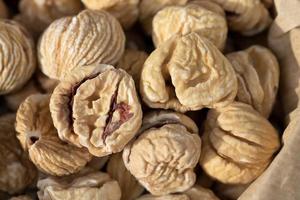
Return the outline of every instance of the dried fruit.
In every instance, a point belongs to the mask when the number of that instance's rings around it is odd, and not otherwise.
[[[1,45],[0,54],[0,94],[7,94],[14,91],[19,89],[29,80],[35,69],[36,65],[35,49],[34,44],[32,39],[24,28],[20,25],[12,20],[0,20],[0,41]]]
[[[152,22],[153,18],[157,12],[165,7],[172,5],[183,5],[187,3],[189,1],[187,0],[140,0],[139,8],[140,10],[139,19],[143,27],[147,34],[151,35],[152,31]]]
[[[163,9],[157,13],[153,19],[153,27],[152,38],[154,42],[155,46],[158,46],[175,35],[185,35],[192,32],[196,32],[205,37],[209,40],[221,50],[223,49],[226,41],[227,35],[227,25],[226,21],[225,16],[219,13],[220,7],[216,4],[209,1],[197,1],[194,3],[190,3],[186,5],[182,6],[170,6]],[[212,6],[212,9],[209,9],[209,6]],[[208,6],[204,7],[206,3]],[[219,9],[214,7],[219,7]]]
[[[190,189],[185,192],[189,197],[190,200],[198,200],[202,199],[207,200],[219,200],[219,198],[215,196],[215,194],[210,190],[197,185],[195,185]]]
[[[0,163],[0,190],[11,194],[18,193],[22,191],[27,187],[32,185],[35,180],[37,173],[36,169],[32,163],[29,160],[26,154],[22,149],[15,135],[14,122],[15,124],[15,115],[8,114],[0,117],[0,158],[1,156]]]
[[[191,33],[182,37],[176,36],[161,45],[149,56],[144,64],[141,75],[140,90],[144,102],[149,106],[153,108],[173,109],[177,111],[183,112],[191,110],[198,110],[204,107],[212,108],[225,106],[232,102],[236,95],[237,91],[237,80],[233,69],[230,63],[214,45],[206,39],[195,33]]]
[[[138,200],[219,200],[219,198],[215,196],[213,192],[210,190],[197,185],[186,191],[182,194],[176,194],[160,196],[147,195],[143,195],[143,196],[137,199]]]
[[[137,180],[153,195],[166,195],[171,193],[184,191],[192,187],[196,180],[196,176],[193,170],[197,163],[197,158],[200,158],[201,141],[199,136],[197,127],[193,121],[185,115],[173,112],[166,112],[154,112],[144,117],[142,128],[140,130],[140,134],[135,141],[133,141],[126,146],[123,152],[123,160],[126,167]]]
[[[19,4],[20,16],[18,17],[22,24],[35,35],[37,36],[45,30],[50,23],[57,19],[61,18],[65,16],[76,15],[82,8],[82,4],[81,6],[80,0],[48,0],[44,1],[36,0],[21,0]]]
[[[91,154],[100,157],[122,151],[125,145],[133,138],[140,127],[142,119],[142,112],[135,88],[134,81],[126,72],[121,69],[116,69],[109,65],[94,65],[75,68],[55,89],[52,95],[50,103],[50,109],[55,126],[61,139],[72,143],[80,147],[83,146],[87,148]]]
[[[149,194],[145,195],[144,195],[137,199],[138,200],[190,200],[188,196],[184,194],[177,194],[167,195],[157,196]]]
[[[91,158],[90,155],[86,149],[75,147],[60,140],[57,133],[57,130],[54,128],[49,109],[50,95],[30,95],[20,106],[17,113],[16,124],[17,136],[22,145],[25,150],[28,150],[30,158],[35,165],[42,171],[48,174],[59,176],[67,175],[75,173],[82,169]]]
[[[107,172],[113,179],[117,180],[120,186],[122,193],[121,200],[134,200],[143,193],[144,189],[139,183],[130,173],[126,168],[123,161],[121,153],[118,153],[111,156],[108,163],[107,168]]]
[[[138,7],[140,0],[100,0],[102,1],[96,0],[81,0],[87,8],[94,10],[104,10],[108,12],[117,18],[120,22],[122,26],[126,29],[130,28],[136,21],[138,17],[139,11]]]
[[[211,110],[209,111],[205,125],[205,129],[203,145],[200,163],[205,172],[212,177],[223,183],[230,184],[245,184],[251,182],[261,174],[271,161],[273,155],[280,146],[278,134],[271,124],[262,116],[250,106],[244,103],[234,102],[228,106],[217,110]]]
[[[33,198],[28,195],[21,195],[19,196],[13,197],[8,200],[33,200]]]
[[[129,49],[125,50],[123,57],[120,59],[117,65],[117,67],[123,69],[129,74],[130,74],[135,82],[137,88],[138,88],[140,81],[141,72],[143,67],[143,65],[148,56],[148,55],[146,52],[137,50],[136,50]]]
[[[118,21],[108,13],[104,11],[98,11],[84,10],[76,16],[62,18],[55,21],[46,29],[41,38],[38,49],[39,49],[39,60],[41,64],[41,68],[42,72],[51,78],[56,79],[63,79],[74,67],[101,63],[110,64],[116,64],[123,54],[125,46],[125,35]]]
[[[119,186],[117,182],[111,179],[108,174],[101,172],[93,172],[87,171],[74,176],[65,177],[57,178],[53,177],[49,177],[45,179],[39,180],[37,185],[38,189],[39,187],[38,196],[40,200],[75,200],[90,199],[113,200],[120,200],[121,196],[121,191]]]
[[[272,21],[268,11],[262,3],[258,0],[229,0],[231,1],[225,0],[211,0],[214,2],[219,4],[226,11],[226,15],[229,27],[231,30],[240,32],[245,35],[249,35],[250,36],[258,33],[264,30],[269,26]]]
[[[9,13],[7,8],[4,2],[2,1],[4,0],[0,0],[0,18],[8,18]]]
[[[270,50],[261,46],[256,45],[249,48],[243,51],[231,53],[227,55],[228,60],[232,63],[233,68],[234,68],[237,75],[238,83],[238,91],[237,95],[236,100],[250,105],[255,109],[260,112],[263,116],[268,117],[270,114],[276,98],[277,92],[279,85],[279,68],[277,60]]]

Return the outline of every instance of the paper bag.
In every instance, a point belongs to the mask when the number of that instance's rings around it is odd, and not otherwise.
[[[255,180],[239,198],[239,200],[300,200],[300,114],[299,100],[300,96],[300,0],[275,0],[275,4],[278,15],[275,20],[270,30],[269,37],[269,44],[279,59],[281,70],[281,76],[279,94],[282,102],[283,110],[287,117],[286,124],[288,125],[284,132],[283,139],[283,147],[272,162],[266,171],[256,180]]]
[[[279,96],[282,102],[283,110],[286,117],[286,125],[290,119],[289,114],[297,107],[300,95],[300,83],[299,85],[300,75],[300,0],[275,0],[275,4],[278,15],[277,16],[269,31],[269,45],[276,55],[279,60],[280,66],[281,67],[280,80]]]

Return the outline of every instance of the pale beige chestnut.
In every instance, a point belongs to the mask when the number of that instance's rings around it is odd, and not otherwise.
[[[152,52],[145,62],[142,70],[140,84],[140,91],[143,101],[150,107],[154,108],[173,109],[177,111],[184,112],[191,110],[198,110],[204,107],[212,108],[225,106],[233,101],[237,92],[237,79],[233,67],[223,54],[209,41],[197,33],[193,32],[183,36],[175,36],[165,42]]]
[[[1,45],[0,54],[0,95],[10,93],[22,87],[29,80],[33,73],[36,67],[36,54],[33,40],[24,27],[12,20],[0,20],[0,41]]]
[[[33,164],[29,161],[27,154],[23,150],[17,138],[14,126],[15,120],[15,115],[11,114],[7,114],[0,117],[0,191],[6,192],[10,194],[20,193],[21,192],[28,187],[34,184],[34,182],[37,176],[37,171]]]
[[[38,48],[39,61],[41,65],[42,72],[51,78],[56,79],[61,79],[75,67],[101,63],[106,64],[116,64],[123,54],[125,47],[125,36],[121,26],[117,20],[110,14],[104,11],[99,11],[85,10],[73,17],[64,17],[53,22],[46,30],[41,37]]]
[[[90,153],[96,156],[101,157],[122,151],[124,147],[135,135],[139,129],[142,122],[142,111],[133,80],[130,75],[121,69],[115,69],[113,66],[100,64],[76,68],[61,81],[55,89],[51,97],[50,105],[50,109],[54,124],[58,131],[59,136],[62,140],[67,141],[79,147],[86,147]]]
[[[83,6],[81,4],[80,0],[24,0],[19,1],[19,7],[20,13],[17,19],[36,36],[43,32],[53,21],[62,17],[74,15],[80,12]]]
[[[137,20],[139,15],[139,10],[138,5],[139,7],[140,0],[88,0],[81,0],[85,6],[89,9],[96,10],[104,10],[108,12],[117,18],[120,22],[122,26],[126,29],[130,28]]]
[[[91,156],[86,149],[77,147],[66,143],[60,140],[57,133],[57,130],[54,128],[49,109],[50,95],[35,94],[28,97],[20,106],[17,113],[16,124],[17,136],[24,149],[28,151],[31,160],[41,171],[51,175],[60,176],[72,174],[77,172],[84,167],[91,158]]]
[[[18,195],[20,196],[16,196],[9,199],[10,200],[33,200],[33,198],[31,196],[27,195]]]
[[[270,114],[274,105],[279,85],[279,66],[278,62],[276,58],[271,51],[264,47],[256,45],[254,45],[245,50],[231,53],[226,56],[231,63],[236,73],[238,81],[238,91],[236,99],[238,101],[246,103],[250,105],[255,109],[260,112],[263,116],[268,117]]]
[[[198,185],[194,185],[193,187],[182,193],[165,195],[159,196],[149,195],[151,194],[144,195],[138,198],[137,200],[219,200],[219,198],[209,189],[204,188]]]
[[[78,174],[69,176],[59,177],[61,178],[53,177],[49,177],[42,179],[38,181],[37,186],[39,190],[37,194],[40,200],[78,200],[87,199],[116,200],[120,200],[121,196],[121,191],[117,181],[113,180],[108,174],[98,171],[93,171],[85,169]]]
[[[226,184],[244,184],[249,183],[258,177],[262,173],[272,160],[273,154],[277,151],[280,146],[279,136],[275,128],[262,116],[249,105],[239,102],[235,102],[226,107],[209,111],[205,124],[205,128],[201,158],[200,163],[205,172],[214,179]]]
[[[129,143],[125,148],[123,152],[123,160],[126,167],[135,178],[153,195],[165,195],[177,192],[182,192],[192,187],[196,180],[196,176],[193,170],[197,164],[197,160],[200,156],[201,146],[201,140],[198,134],[198,129],[195,123],[188,117],[182,114],[174,112],[161,111],[150,113],[144,117],[142,126],[136,139]]]
[[[227,17],[229,28],[230,30],[241,32],[242,34],[251,36],[263,31],[269,26],[272,20],[268,11],[260,0],[211,0],[216,3],[222,6],[227,13]]]
[[[109,161],[107,165],[107,173],[114,179],[119,183],[122,193],[121,200],[134,200],[138,197],[144,192],[144,188],[142,186],[138,181],[126,168],[123,161],[122,157],[122,153],[119,153],[111,155]]]
[[[148,35],[151,35],[152,33],[152,22],[153,18],[157,12],[165,7],[173,5],[183,5],[187,3],[189,1],[187,0],[140,0],[139,8],[140,12],[139,16],[139,20],[141,23],[145,31]]]
[[[225,44],[227,36],[227,25],[225,15],[222,9],[219,5],[207,0],[200,1],[196,1],[183,6],[169,6],[161,10],[154,16],[152,24],[153,27],[152,36],[153,41],[156,47],[173,36],[174,35],[185,35],[191,32],[197,32],[212,42],[218,49],[222,50]]]

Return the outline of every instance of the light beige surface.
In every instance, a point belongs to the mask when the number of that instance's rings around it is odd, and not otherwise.
[[[185,35],[191,32],[196,32],[207,38],[209,40],[217,47],[221,50],[224,48],[227,37],[227,23],[223,12],[221,15],[219,12],[222,8],[210,1],[202,1],[196,1],[183,6],[169,6],[159,11],[155,16],[152,23],[153,27],[152,36],[153,41],[156,47],[158,46],[175,35]]]
[[[185,192],[178,194],[173,194],[160,196],[156,196],[148,194],[144,195],[137,199],[138,200],[219,200],[219,198],[215,196],[213,192],[209,189],[207,189],[197,185],[194,186]]]
[[[215,46],[205,38],[194,32],[183,36],[176,36],[162,44],[155,50],[150,55],[144,64],[141,75],[140,88],[140,92],[143,100],[149,107],[154,108],[172,109],[181,112],[185,112],[191,110],[199,110],[204,107],[211,108],[226,106],[232,102],[236,95],[237,91],[237,79],[233,68],[231,64]]]
[[[198,129],[192,120],[182,114],[171,112],[155,112],[147,115],[144,119],[140,134],[137,138],[126,146],[123,152],[123,160],[126,167],[137,180],[153,195],[165,195],[177,192],[182,192],[192,187],[196,180],[196,175],[193,170],[200,156],[201,146],[201,140],[198,134]]]
[[[27,195],[19,195],[21,196],[16,196],[9,199],[10,200],[33,200],[33,198],[31,196]]]
[[[284,132],[284,138],[285,138],[283,146],[278,154],[266,170],[257,180],[252,183],[249,187],[239,198],[239,200],[263,200],[267,199],[280,200],[284,199],[287,200],[295,200],[300,198],[299,184],[300,176],[299,171],[300,161],[299,157],[297,153],[299,150],[300,136],[299,138],[300,127],[299,108],[294,111],[298,112],[297,117],[292,118],[287,128]]]
[[[42,72],[51,78],[56,79],[62,79],[74,68],[78,66],[82,66],[94,64],[116,64],[123,54],[125,46],[125,35],[118,21],[110,14],[104,11],[97,11],[85,10],[73,17],[67,17],[56,20],[48,27],[41,37],[38,48],[39,61],[41,65]]]
[[[284,141],[283,147],[265,172],[239,197],[239,200],[263,200],[268,199],[279,200],[283,199],[290,200],[300,199],[300,192],[299,188],[300,176],[299,170],[300,162],[299,154],[295,153],[300,151],[299,147],[300,139],[299,135],[300,127],[299,108],[296,109],[298,103],[299,79],[299,55],[299,31],[299,17],[300,2],[297,0],[284,1],[286,0],[275,0],[276,9],[279,14],[272,25],[272,29],[269,36],[269,40],[272,47],[278,56],[279,60],[282,64],[281,68],[283,72],[281,76],[283,78],[280,84],[285,88],[282,91],[281,96],[284,102],[283,107],[286,113],[288,113],[294,110],[293,115],[288,121],[288,126],[283,135]]]
[[[152,21],[155,14],[160,10],[165,7],[172,5],[183,5],[187,3],[189,1],[187,0],[140,0],[140,2],[139,6],[140,12],[139,19],[144,29],[148,35],[151,35],[152,33]]]
[[[260,0],[213,0],[213,2],[217,3],[222,6],[227,13],[227,18],[229,27],[231,30],[240,32],[245,35],[251,36],[263,31],[270,25],[272,21],[268,11]]]
[[[122,193],[121,200],[134,200],[138,197],[144,192],[144,188],[140,185],[137,179],[133,176],[131,174],[126,168],[123,161],[122,157],[122,153],[116,153],[118,154],[114,154],[111,156],[107,165],[107,173],[115,180],[119,183]]]
[[[105,10],[117,18],[125,29],[129,29],[137,20],[139,15],[139,6],[140,0],[99,0],[81,0],[85,6],[89,9],[96,10]]]
[[[250,182],[257,178],[265,169],[272,160],[273,155],[280,147],[279,135],[273,126],[262,116],[250,106],[243,103],[235,102],[226,107],[215,110],[210,110],[205,123],[205,128],[201,158],[200,163],[204,171],[210,176],[223,183],[230,184],[245,184]]]
[[[39,190],[38,192],[38,196],[40,200],[75,200],[90,199],[113,200],[120,200],[121,196],[121,191],[117,181],[111,179],[109,175],[105,173],[101,172],[93,172],[89,171],[84,171],[76,175],[72,176],[59,178],[51,177],[39,180],[37,186]]]
[[[284,113],[286,116],[286,125],[289,121],[289,113],[296,109],[299,100],[300,92],[299,78],[300,76],[300,23],[298,19],[300,18],[299,9],[300,5],[299,1],[292,0],[287,3],[285,1],[277,0],[275,3],[277,9],[278,15],[275,20],[270,29],[269,36],[269,44],[271,48],[275,53],[280,63],[281,68],[280,69],[281,77],[280,81],[279,96],[282,102],[284,102],[282,105]]]
[[[271,51],[266,48],[262,46],[255,45],[244,50],[236,52],[231,53],[227,55],[228,60],[230,61],[237,75],[238,83],[238,91],[237,95],[236,100],[250,105],[264,116],[268,118],[271,112],[276,99],[277,91],[279,87],[279,65],[276,58]]]
[[[142,111],[133,80],[126,72],[121,69],[116,69],[112,66],[108,65],[92,65],[90,66],[78,67],[62,80],[55,89],[51,97],[50,105],[50,109],[54,124],[58,132],[59,136],[62,140],[70,142],[75,145],[81,147],[86,147],[92,155],[101,157],[122,151],[124,147],[136,134],[142,122]]]
[[[51,22],[62,17],[74,15],[80,12],[82,6],[79,0],[21,0],[19,4],[20,15],[18,18],[21,23],[30,31],[31,31],[33,35],[37,36],[44,31]]]
[[[72,174],[77,172],[84,167],[91,158],[91,156],[86,149],[82,148],[82,149],[66,143],[59,139],[56,129],[54,128],[49,109],[50,95],[42,95],[38,94],[29,96],[20,106],[17,113],[16,122],[16,131],[18,132],[17,136],[24,149],[28,150],[30,158],[32,161],[41,171],[51,175],[60,176]]]
[[[37,171],[33,164],[29,160],[26,154],[22,149],[17,138],[16,137],[16,133],[14,129],[15,115],[11,114],[7,114],[0,117],[0,157],[1,155],[0,164],[0,190],[6,192],[10,194],[20,193],[27,187],[31,185],[35,180],[37,176]]]
[[[0,41],[1,45],[0,54],[0,72],[1,70],[0,79],[0,94],[7,94],[17,90],[21,88],[29,80],[33,73],[35,69],[36,65],[36,53],[33,40],[24,27],[12,20],[0,20]]]

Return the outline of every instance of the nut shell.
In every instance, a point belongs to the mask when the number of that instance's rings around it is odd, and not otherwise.
[[[31,196],[27,195],[22,195],[14,197],[13,197],[8,200],[33,200],[33,198]]]
[[[77,14],[82,8],[82,4],[81,6],[80,0],[49,0],[45,1],[35,0],[21,0],[19,4],[20,16],[18,17],[22,24],[35,35],[37,36],[41,33],[55,20],[61,18],[65,16],[69,16]]]
[[[33,40],[29,35],[27,31],[20,25],[12,20],[0,20],[0,41],[1,45],[0,54],[0,72],[1,70],[0,79],[0,94],[7,94],[11,92],[15,91],[21,88],[29,80],[35,69],[36,65],[35,49]]]
[[[205,125],[205,129],[203,145],[200,163],[205,172],[212,177],[225,184],[245,184],[251,182],[261,174],[271,161],[273,154],[277,151],[280,145],[279,137],[276,131],[269,122],[249,105],[237,102],[235,102],[228,106],[218,110],[211,110],[209,111]]]
[[[16,137],[16,133],[14,127],[15,119],[15,115],[7,114],[9,115],[4,115],[0,117],[0,158],[1,156],[0,163],[0,190],[6,192],[10,194],[20,193],[27,187],[31,186],[35,180],[37,175],[36,169],[34,166],[29,160],[26,154],[22,149]]]
[[[225,106],[232,102],[236,95],[237,91],[237,81],[235,73],[230,63],[214,45],[206,39],[196,33],[191,33],[182,37],[177,36],[172,38],[161,45],[149,56],[144,64],[141,75],[140,90],[143,101],[150,107],[154,108],[173,109],[180,112],[185,112],[191,110],[198,110],[204,107],[212,108]]]
[[[138,7],[140,0],[100,0],[102,1],[96,0],[81,0],[87,8],[94,10],[104,10],[108,12],[117,18],[125,29],[129,29],[136,21],[138,19],[139,11]]]
[[[153,18],[157,12],[165,7],[173,5],[183,5],[187,3],[189,1],[187,0],[140,0],[139,8],[140,10],[139,19],[145,31],[148,35],[151,35],[152,33],[152,22]]]
[[[101,157],[122,151],[124,147],[136,134],[142,122],[142,110],[137,95],[133,79],[126,72],[121,69],[116,69],[109,65],[91,65],[77,68],[71,73],[56,87],[51,97],[50,105],[50,109],[54,124],[58,132],[59,136],[62,140],[70,142],[79,147],[83,146],[87,148],[91,154]]]
[[[120,200],[121,196],[121,191],[119,186],[117,182],[111,179],[108,174],[101,172],[91,172],[87,171],[74,176],[64,177],[61,178],[49,177],[45,179],[39,180],[37,186],[39,190],[38,192],[38,196],[40,200],[62,200],[60,199],[69,200],[95,199],[108,200]]]
[[[82,66],[101,63],[106,64],[116,64],[123,54],[125,46],[125,35],[118,21],[108,13],[104,11],[99,11],[85,10],[73,17],[67,17],[56,20],[46,29],[41,38],[38,49],[39,51],[39,59],[42,72],[51,78],[56,79],[62,79],[73,69],[78,66]]]
[[[169,195],[159,196],[149,195],[151,194],[144,195],[137,199],[138,200],[219,200],[219,198],[215,196],[213,192],[210,190],[197,185],[196,185],[193,187],[181,194],[173,194]]]
[[[76,147],[61,141],[58,136],[57,132],[53,125],[49,109],[50,95],[30,95],[20,106],[17,113],[16,128],[18,134],[17,136],[22,145],[25,150],[28,150],[30,158],[35,165],[42,171],[51,175],[60,176],[72,174],[77,172],[84,167],[91,158],[91,156],[86,149]]]
[[[251,36],[263,31],[270,25],[272,21],[268,11],[260,0],[213,0],[213,2],[218,3],[227,13],[227,19],[229,27],[231,30],[240,32],[245,35]]]
[[[192,187],[196,180],[196,176],[193,170],[197,163],[197,158],[200,158],[201,141],[197,131],[197,127],[191,119],[179,113],[157,112],[145,116],[139,137],[127,145],[123,152],[123,160],[126,167],[137,180],[153,195],[165,195],[177,192],[182,192]],[[153,123],[154,119],[160,119]]]
[[[232,63],[233,68],[234,68],[237,75],[238,81],[238,91],[237,95],[236,100],[250,105],[264,116],[267,117],[269,116],[272,110],[273,105],[274,105],[279,85],[279,66],[276,58],[269,49],[259,46],[253,46],[245,50],[237,52],[231,53],[227,55],[228,60]]]
[[[113,179],[117,180],[120,186],[122,193],[122,195],[121,200],[134,200],[138,197],[143,193],[144,189],[135,178],[126,168],[123,161],[121,153],[118,153],[111,156],[107,165],[107,172]]]
[[[170,38],[174,35],[185,35],[191,32],[197,32],[209,40],[217,47],[221,50],[224,48],[227,36],[227,25],[226,21],[225,16],[206,8],[200,4],[195,3],[191,3],[184,6],[170,6],[163,9],[158,12],[153,19],[153,27],[152,38],[154,42],[155,46],[158,46]],[[200,2],[210,4],[208,5],[214,4],[213,6],[219,6],[213,3],[209,1],[198,1]],[[218,11],[223,8],[219,7]]]

